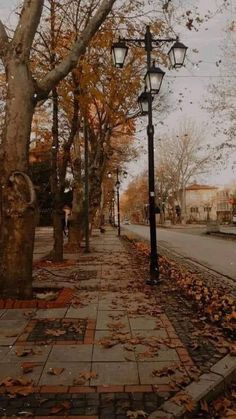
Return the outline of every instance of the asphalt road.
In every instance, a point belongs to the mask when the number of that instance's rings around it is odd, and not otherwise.
[[[235,280],[236,280],[236,241],[227,240],[206,236],[193,231],[193,233],[180,231],[161,228],[157,228],[157,236],[158,244],[179,254],[203,265]],[[137,225],[126,225],[122,227],[138,234],[145,239],[149,239],[149,226]]]

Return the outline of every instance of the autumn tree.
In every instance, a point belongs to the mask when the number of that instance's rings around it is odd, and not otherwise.
[[[208,171],[210,166],[214,161],[214,154],[204,147],[204,132],[198,128],[195,124],[189,121],[170,136],[164,136],[158,144],[157,151],[156,168],[157,166],[156,179],[156,187],[160,197],[160,201],[165,202],[168,196],[171,196],[180,204],[183,221],[185,218],[185,189],[188,183],[200,176]]]
[[[128,114],[128,108],[132,108],[137,95],[140,82],[140,70],[137,72],[137,61],[141,54],[136,54],[136,58],[124,73],[124,77],[116,77],[117,72],[112,66],[110,54],[111,43],[114,38],[114,29],[121,22],[128,20],[128,14],[133,12],[141,6],[128,6],[124,4],[104,25],[92,42],[88,51],[80,62],[79,67],[72,72],[57,88],[52,98],[53,103],[52,158],[52,186],[55,205],[54,221],[54,257],[59,261],[62,257],[63,241],[62,237],[61,218],[62,199],[67,165],[70,157],[74,178],[74,208],[71,226],[79,224],[75,220],[80,219],[79,228],[83,232],[82,226],[84,221],[83,206],[83,189],[81,172],[83,168],[81,157],[83,153],[83,140],[80,129],[86,118],[88,122],[88,131],[90,139],[90,152],[91,190],[90,209],[91,219],[99,204],[101,193],[101,175],[95,176],[95,166],[104,166],[102,157],[106,155],[109,149],[108,143],[103,147],[104,138],[109,139],[114,128],[126,123],[124,113]],[[48,17],[49,27],[43,25],[34,45],[34,55],[36,71],[40,73],[50,68],[50,62],[54,63],[55,56],[59,57],[67,52],[68,41],[74,34],[72,30],[75,26],[78,33],[86,17],[86,7],[81,20],[76,12],[78,7],[78,2],[65,0],[59,5],[55,0],[50,0],[48,8],[45,13]],[[121,90],[123,95],[117,95],[121,103],[113,106],[113,97],[108,104],[108,97]],[[71,227],[70,240],[74,237],[74,241],[80,241]],[[135,24],[127,24],[127,30],[135,30]],[[105,124],[100,122],[106,120],[108,113],[110,119]],[[116,133],[116,138],[122,135],[122,130]],[[70,149],[73,142],[73,152],[70,156]],[[123,86],[123,90],[119,88],[119,84]],[[69,29],[72,22],[74,27]],[[128,82],[132,76],[132,83]],[[66,131],[71,134],[66,136]],[[115,125],[112,119],[116,119]],[[108,154],[111,155],[111,149]]]
[[[3,158],[1,163],[2,169],[1,183],[2,205],[1,240],[1,283],[0,288],[2,296],[14,296],[22,298],[30,298],[32,291],[32,259],[37,205],[33,185],[27,173],[28,169],[28,154],[32,119],[35,108],[38,102],[46,99],[51,91],[77,64],[79,57],[84,54],[90,41],[109,13],[115,0],[104,0],[98,4],[80,36],[75,42],[71,44],[68,53],[62,61],[40,79],[35,78],[30,66],[30,57],[33,43],[43,10],[44,1],[32,0],[24,0],[20,10],[17,26],[11,38],[0,20],[0,57],[4,66],[7,84],[6,114],[4,132],[1,145]]]
[[[135,177],[135,179],[130,183],[125,191],[121,197],[121,213],[123,218],[127,218],[134,222],[142,222],[148,220],[148,180],[147,173],[143,171],[143,173]]]

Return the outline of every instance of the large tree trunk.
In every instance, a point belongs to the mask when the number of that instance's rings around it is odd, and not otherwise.
[[[28,169],[28,154],[31,126],[34,109],[34,85],[26,64],[15,58],[8,62],[7,67],[7,75],[8,91],[7,96],[5,129],[2,146],[3,148],[3,170],[1,179],[2,195],[2,212],[0,262],[0,292],[2,297],[12,297],[27,298],[31,297],[32,291],[32,260],[34,241],[34,235],[36,220],[36,207],[34,189],[32,184],[26,173]]]

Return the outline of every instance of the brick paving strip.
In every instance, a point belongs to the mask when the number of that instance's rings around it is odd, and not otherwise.
[[[40,277],[36,271],[35,286],[48,288],[50,284],[60,290],[56,301],[31,301],[21,302],[0,300],[0,418],[17,417],[51,418],[58,417],[96,419],[119,419],[132,418],[132,412],[144,412],[149,419],[182,417],[186,409],[175,402],[182,388],[192,401],[212,396],[235,377],[236,365],[236,357],[217,355],[208,342],[200,358],[188,349],[188,329],[189,319],[179,316],[178,309],[174,310],[175,300],[166,299],[167,311],[156,293],[144,284],[148,273],[126,243],[118,238],[115,231],[108,228],[105,234],[100,234],[96,231],[92,239],[91,254],[67,254],[66,258],[76,262],[65,268],[62,276],[58,267],[50,267],[51,274]],[[19,379],[21,376],[25,381],[23,386]],[[181,321],[184,326],[181,331]]]

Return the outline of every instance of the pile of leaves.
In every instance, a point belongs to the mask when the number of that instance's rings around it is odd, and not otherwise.
[[[225,335],[233,339],[236,339],[236,302],[234,296],[226,292],[225,287],[223,286],[208,286],[207,281],[198,274],[190,272],[186,267],[181,266],[174,261],[164,256],[160,256],[160,271],[163,276],[171,281],[172,290],[175,291],[176,289],[195,302],[196,307],[200,314],[214,324],[222,328]],[[134,245],[137,251],[145,256],[149,256],[149,247],[146,243],[134,242]]]
[[[220,396],[215,400],[209,403],[202,401],[200,405],[200,411],[196,418],[197,419],[203,418],[206,419],[218,418],[227,419],[236,419],[236,384],[233,384],[229,390],[225,394]]]
[[[9,376],[0,381],[0,387],[4,388],[5,393],[10,394],[13,398],[17,396],[18,395],[24,396],[28,396],[29,394],[33,393],[33,381],[30,379],[23,377],[24,376],[17,378],[13,378]]]

